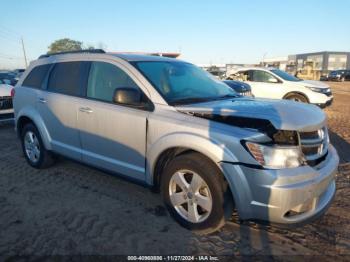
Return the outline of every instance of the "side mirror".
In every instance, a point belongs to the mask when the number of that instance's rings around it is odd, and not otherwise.
[[[141,91],[137,89],[133,88],[125,87],[121,87],[123,88],[116,88],[114,92],[113,102],[118,104],[122,104],[129,105],[138,106],[141,104],[142,96]]]

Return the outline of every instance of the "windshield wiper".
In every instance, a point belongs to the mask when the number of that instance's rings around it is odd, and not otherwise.
[[[187,98],[177,99],[169,102],[169,104],[173,106],[178,105],[190,104],[194,103],[198,103],[210,101],[216,98],[214,97],[207,97],[205,98],[194,97],[190,98]]]
[[[228,95],[224,95],[216,98],[216,100],[222,100],[226,99],[233,98],[241,97],[243,95],[237,94],[226,94]]]
[[[195,98],[197,97],[179,99],[172,101],[169,104],[173,106],[176,105],[181,105],[185,104],[198,103],[210,101],[217,100],[222,100],[232,98],[242,97],[238,94],[228,94],[226,95],[217,97],[213,97]]]

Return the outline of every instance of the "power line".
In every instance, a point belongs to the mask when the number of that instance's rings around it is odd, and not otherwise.
[[[19,38],[19,37],[22,35],[17,32],[13,31],[13,30],[6,27],[2,25],[0,25],[0,30],[7,32],[9,34],[13,34],[11,35],[15,36]]]
[[[20,38],[20,35],[14,34],[5,30],[3,30],[0,26],[0,33],[2,33],[8,35],[9,37],[16,38],[16,39]]]
[[[19,45],[22,47],[24,62],[25,67],[29,66],[28,65],[25,47],[24,44],[23,37],[18,38],[17,33],[12,32],[12,31],[7,29],[3,26],[1,26],[0,29],[0,37],[3,39],[7,39],[5,40],[10,41]],[[5,56],[7,55],[4,55],[0,56],[3,59],[7,59],[9,60],[18,59],[14,57]]]
[[[24,60],[21,58],[12,58],[4,57],[0,56],[0,59],[11,60],[15,60],[19,61],[20,60]]]
[[[9,38],[6,36],[0,34],[0,38],[7,41],[13,43],[11,44],[15,44],[21,46],[20,41],[20,39],[16,40]]]
[[[23,57],[8,55],[9,54],[0,53],[0,56],[9,58],[22,59],[23,59]]]

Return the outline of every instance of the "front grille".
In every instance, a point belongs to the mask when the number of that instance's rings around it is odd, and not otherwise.
[[[13,108],[12,97],[7,96],[5,97],[0,97],[0,110],[12,109]]]
[[[252,96],[252,95],[251,91],[247,91],[245,92],[239,92],[240,95],[247,96]]]
[[[313,166],[319,164],[321,161],[318,160],[323,159],[324,161],[324,156],[327,154],[329,141],[328,132],[326,127],[323,128],[315,131],[309,132],[301,132],[299,133],[301,149],[309,165]]]

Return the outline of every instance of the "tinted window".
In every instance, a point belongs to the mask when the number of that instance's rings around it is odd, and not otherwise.
[[[87,93],[87,97],[105,101],[109,102],[113,102],[113,97],[114,93],[117,88],[126,88],[124,87],[139,89],[135,82],[123,71],[119,68],[114,65],[108,63],[102,62],[93,62],[91,65],[88,83]]]
[[[277,79],[272,75],[271,74],[264,71],[258,70],[253,70],[252,73],[252,80],[250,81],[259,82],[271,82],[269,83],[273,82],[277,82]]]
[[[45,64],[47,65],[43,65],[35,67],[28,75],[23,82],[23,86],[25,86],[35,88],[41,88],[43,81],[45,78],[48,71],[51,66],[51,64]]]
[[[89,62],[64,62],[60,63],[57,63],[51,71],[48,83],[48,90],[69,95],[78,96],[83,96],[83,89],[85,82],[86,84],[86,79],[87,75]]]

